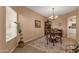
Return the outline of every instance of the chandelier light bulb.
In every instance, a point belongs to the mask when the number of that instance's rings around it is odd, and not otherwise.
[[[54,8],[52,8],[53,12],[53,15],[49,17],[49,19],[53,19],[54,20],[58,18],[58,16],[55,16],[54,12]]]

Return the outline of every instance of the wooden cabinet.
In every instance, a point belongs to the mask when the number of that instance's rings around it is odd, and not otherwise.
[[[45,35],[51,32],[51,22],[47,20],[45,23]]]

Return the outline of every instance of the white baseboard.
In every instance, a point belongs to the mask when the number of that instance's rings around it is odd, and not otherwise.
[[[33,40],[38,39],[42,37],[44,37],[44,35],[40,36],[35,38],[29,39],[23,42],[25,42],[25,43]]]

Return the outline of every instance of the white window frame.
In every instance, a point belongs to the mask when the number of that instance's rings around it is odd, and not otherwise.
[[[16,36],[17,38],[17,24],[14,22],[17,22],[17,15],[16,11],[12,8],[10,7],[6,7],[6,42],[11,40],[15,38]]]

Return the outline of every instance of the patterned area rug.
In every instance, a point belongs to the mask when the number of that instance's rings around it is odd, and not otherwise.
[[[31,46],[41,50],[44,51],[48,53],[68,53],[73,51],[66,51],[66,47],[64,43],[67,41],[66,38],[61,39],[63,40],[62,43],[62,44],[59,42],[55,43],[55,46],[53,46],[53,43],[49,42],[48,46],[47,43],[47,42],[45,37],[38,39],[33,41],[28,44],[31,45]]]

